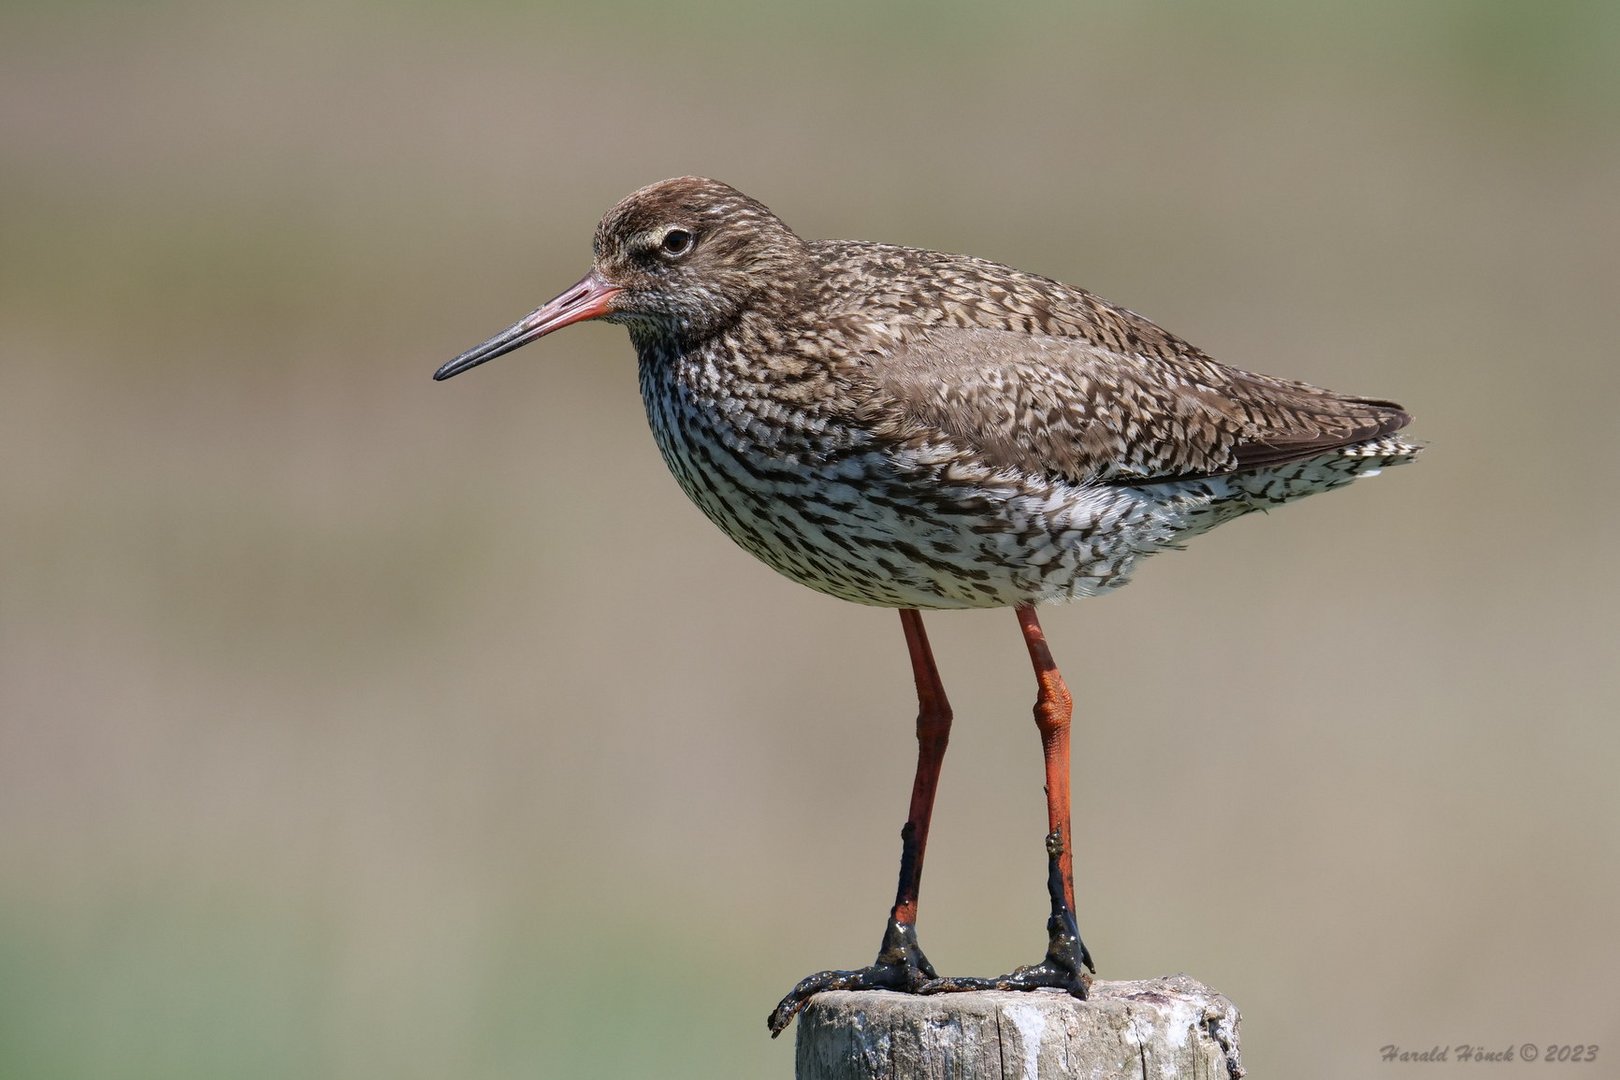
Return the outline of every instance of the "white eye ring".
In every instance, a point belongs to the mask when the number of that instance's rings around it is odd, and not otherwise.
[[[673,227],[664,233],[659,243],[659,248],[664,255],[674,258],[678,258],[688,253],[692,248],[695,242],[695,236],[690,230],[679,227]]]

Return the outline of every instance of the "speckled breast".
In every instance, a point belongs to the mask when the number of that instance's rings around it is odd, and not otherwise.
[[[785,407],[762,389],[739,389],[697,357],[654,357],[640,364],[640,384],[652,432],[665,462],[691,500],[732,539],[778,572],[813,589],[862,604],[925,609],[995,607],[1099,593],[1123,583],[1137,557],[1174,541],[1174,530],[1152,502],[1131,489],[1040,483],[977,467],[960,450],[949,446],[899,448],[882,445],[869,433],[824,411],[815,413]]]

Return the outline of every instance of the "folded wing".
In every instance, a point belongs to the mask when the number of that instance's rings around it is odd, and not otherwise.
[[[1407,425],[1410,417],[1393,402],[1344,395],[1298,382],[1249,373],[1220,364],[1161,331],[1156,352],[1119,352],[1079,338],[978,327],[935,327],[881,356],[872,369],[877,398],[889,403],[869,414],[888,437],[945,439],[973,449],[994,465],[1037,475],[1056,474],[1077,482],[1149,483],[1273,466],[1387,435]]]

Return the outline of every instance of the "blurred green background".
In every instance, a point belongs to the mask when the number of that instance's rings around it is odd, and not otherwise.
[[[792,1039],[768,1040],[763,1015],[799,975],[870,959],[890,900],[912,761],[913,698],[897,619],[804,591],[735,550],[678,492],[648,438],[623,330],[584,326],[444,386],[430,372],[577,278],[599,213],[631,188],[682,172],[716,175],[763,199],[799,230],[972,252],[1084,285],[1145,313],[1232,363],[1404,401],[1431,447],[1420,463],[1342,493],[1237,523],[1144,567],[1131,589],[1044,616],[1076,698],[1081,924],[1106,978],[1191,972],[1238,1002],[1255,1075],[1365,1077],[1385,1044],[1586,1042],[1619,1057],[1620,868],[1616,297],[1620,275],[1620,8],[1611,3],[1136,4],[686,5],[595,3],[10,4],[0,20],[0,1077],[17,1078],[788,1077]],[[921,939],[942,970],[986,974],[1037,958],[1043,943],[1042,792],[1027,665],[1010,612],[936,615],[929,623],[957,714],[923,895]]]

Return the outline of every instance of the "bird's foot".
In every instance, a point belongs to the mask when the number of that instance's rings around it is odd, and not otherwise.
[[[952,977],[931,979],[915,990],[921,994],[931,994],[988,990],[1030,990],[1040,988],[1059,988],[1084,1001],[1096,966],[1079,934],[1074,913],[1066,898],[1059,862],[1063,849],[1062,837],[1055,832],[1047,836],[1049,872],[1048,881],[1051,910],[1047,925],[1049,942],[1045,958],[1039,963],[1018,968],[1006,975],[992,978],[970,977]]]
[[[868,967],[852,970],[828,970],[811,975],[800,981],[778,1004],[769,1016],[767,1022],[773,1038],[781,1034],[815,994],[829,990],[858,990],[881,989],[917,994],[929,983],[939,981],[932,965],[917,944],[914,924],[898,922],[891,914],[877,959]]]
[[[921,985],[914,992],[925,995],[986,990],[1026,991],[1041,988],[1060,988],[1078,999],[1086,1000],[1092,978],[1086,969],[1092,969],[1089,956],[1081,945],[1079,951],[1064,953],[1055,941],[1045,959],[1039,963],[1018,968],[1008,974],[997,977],[950,977],[931,979]]]

